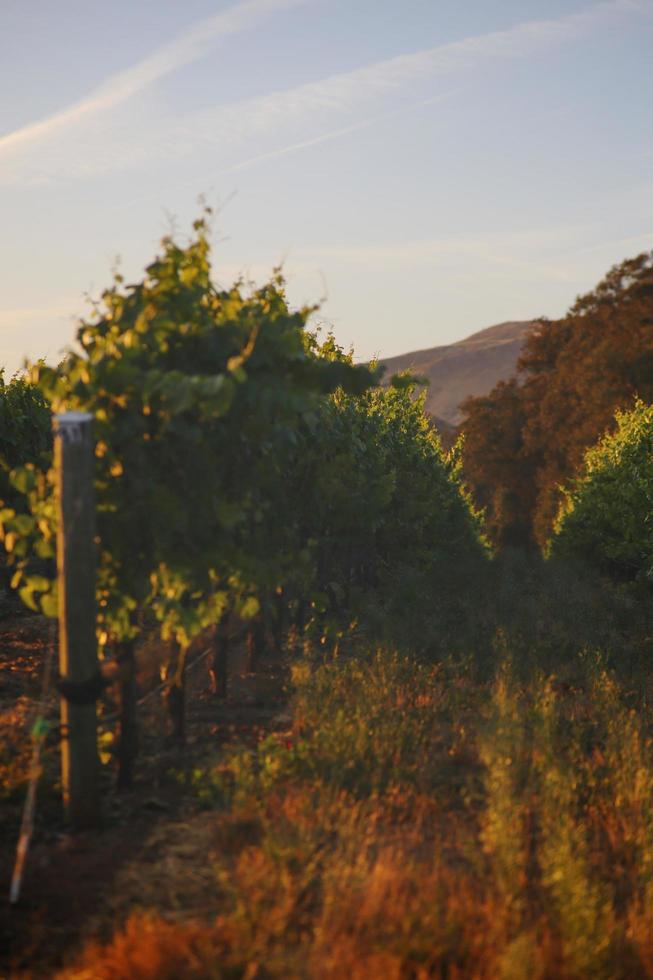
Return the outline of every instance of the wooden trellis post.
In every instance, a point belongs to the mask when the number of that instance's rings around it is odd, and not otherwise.
[[[92,417],[89,413],[70,412],[54,416],[53,420],[58,513],[57,568],[60,637],[59,642],[61,678],[75,687],[88,685],[92,691],[99,674],[95,628],[95,584],[96,570],[94,489],[93,485],[94,453],[92,434]],[[61,701],[62,751],[62,786],[65,817],[75,830],[97,826],[100,815],[99,782],[99,762],[97,744],[96,692],[85,699],[91,703],[73,703],[84,698]]]

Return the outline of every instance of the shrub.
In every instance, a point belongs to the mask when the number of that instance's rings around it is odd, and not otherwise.
[[[582,558],[589,564],[618,581],[639,581],[650,582],[653,578],[653,407],[638,400],[631,411],[616,412],[617,430],[603,437],[585,456],[584,466],[580,474],[565,491],[565,498],[557,519],[548,550],[551,556]]]

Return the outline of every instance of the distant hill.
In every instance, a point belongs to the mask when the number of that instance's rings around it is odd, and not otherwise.
[[[456,343],[408,353],[379,361],[386,367],[386,380],[399,371],[410,370],[429,379],[430,385],[427,391],[426,408],[445,438],[463,420],[459,405],[470,395],[487,395],[499,381],[508,379],[514,374],[518,357],[525,337],[534,327],[535,321],[511,321],[492,326]]]

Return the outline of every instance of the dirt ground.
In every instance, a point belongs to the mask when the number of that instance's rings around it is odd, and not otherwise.
[[[207,661],[190,669],[187,696],[187,744],[174,746],[166,736],[166,713],[158,694],[143,706],[140,717],[140,752],[135,790],[120,794],[115,790],[115,772],[111,763],[103,767],[103,820],[100,830],[72,835],[63,824],[58,782],[59,754],[55,727],[46,740],[33,836],[18,904],[9,904],[9,890],[26,791],[25,774],[29,765],[30,731],[39,704],[44,660],[51,647],[56,671],[56,635],[47,620],[17,613],[0,622],[0,949],[0,978],[49,977],[90,937],[107,937],[131,910],[151,908],[172,920],[209,917],[217,912],[215,879],[208,856],[214,845],[215,815],[201,807],[195,792],[185,786],[186,777],[209,760],[216,762],[227,744],[237,742],[253,744],[271,732],[287,730],[290,720],[287,710],[286,672],[280,658],[265,657],[255,675],[244,672],[244,651],[236,649],[232,655],[230,691],[227,699],[217,699],[208,693]],[[47,716],[55,726],[59,709],[55,690],[47,697]]]

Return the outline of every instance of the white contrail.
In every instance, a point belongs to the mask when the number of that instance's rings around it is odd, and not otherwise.
[[[652,0],[609,0],[556,19],[524,22],[506,30],[472,37],[380,61],[351,71],[338,73],[316,81],[192,113],[175,123],[168,119],[127,151],[128,160],[142,162],[151,155],[171,157],[214,147],[224,150],[255,135],[282,132],[289,124],[316,119],[319,113],[341,113],[354,111],[413,82],[472,68],[484,61],[525,58],[554,44],[581,37],[600,24],[633,12],[653,11]],[[334,137],[316,134],[269,151],[270,156],[280,156]],[[266,152],[226,167],[220,173],[233,171],[268,157]],[[117,162],[105,156],[98,164],[99,170],[111,168]],[[341,136],[353,130],[354,124],[335,131]],[[94,167],[90,159],[86,166]]]
[[[636,247],[643,246],[645,251],[649,250],[653,250],[653,231],[649,231],[641,234],[621,238],[572,250],[564,255],[571,257],[607,250],[621,249],[624,247]]]
[[[20,330],[23,324],[37,318],[45,320],[57,316],[69,315],[70,311],[78,300],[78,296],[72,295],[69,299],[43,307],[25,307],[4,309],[0,310],[0,330],[11,329],[16,331]]]
[[[231,117],[235,126],[239,116],[244,122],[267,119],[276,122],[287,118],[288,113],[303,114],[321,109],[343,109],[396,89],[410,82],[474,67],[479,61],[525,57],[551,45],[582,36],[594,27],[615,17],[634,12],[653,12],[653,3],[649,0],[607,0],[578,12],[555,19],[524,22],[506,30],[475,36],[388,59],[354,70],[329,76],[316,82],[303,84],[292,89],[275,91],[267,95],[226,106],[219,106],[202,114],[203,122],[209,122],[213,111],[217,119]]]
[[[430,98],[421,100],[408,106],[378,114],[372,117],[361,120],[347,126],[325,132],[314,137],[302,140],[273,149],[238,162],[218,172],[215,176],[219,177],[246,169],[254,165],[337,139],[355,132],[370,128],[393,117],[400,115],[404,116],[408,113],[432,104],[443,101],[455,93],[449,91]]]
[[[168,159],[217,148],[222,151],[255,135],[273,133],[277,138],[290,124],[316,120],[318,114],[352,112],[409,84],[475,67],[484,62],[528,57],[554,45],[582,37],[597,27],[630,15],[653,12],[653,0],[606,0],[558,18],[523,22],[508,29],[471,37],[398,56],[287,89],[190,113],[178,118],[156,119],[139,127],[138,140],[123,139],[108,146],[105,129],[98,143],[87,142],[82,153],[71,154],[66,146],[37,165],[51,173],[59,168],[69,176],[86,176],[122,170],[154,159]],[[248,0],[200,23],[131,69],[116,76],[74,107],[0,139],[0,161],[4,150],[56,133],[60,128],[118,104],[175,69],[202,56],[218,37],[254,26],[266,14],[311,0]],[[267,152],[276,157],[335,137],[310,134]],[[225,160],[224,172],[240,169],[266,157],[266,152],[229,166]],[[26,179],[24,169],[5,173],[5,179]],[[344,136],[351,128],[345,125],[335,133]],[[36,180],[45,176],[38,170]]]
[[[244,0],[224,11],[196,23],[176,38],[130,68],[116,74],[79,102],[44,119],[24,126],[0,138],[0,155],[7,150],[39,140],[83,119],[121,104],[165,76],[201,58],[222,38],[254,28],[267,16],[273,13],[304,4],[309,0]]]

